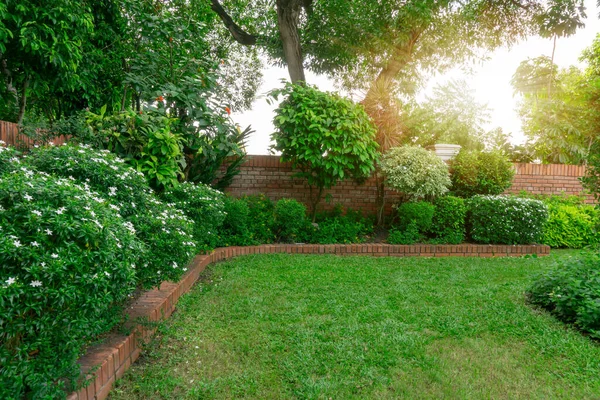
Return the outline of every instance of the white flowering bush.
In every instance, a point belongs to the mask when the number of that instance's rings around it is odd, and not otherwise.
[[[164,191],[161,195],[162,199],[167,203],[171,204],[181,210],[194,222],[193,233],[197,246],[197,251],[206,251],[212,249],[216,246],[218,238],[218,232],[225,218],[224,201],[224,197],[223,193],[208,186],[201,183],[194,184],[189,182],[184,182]]]
[[[506,196],[476,195],[467,201],[468,214],[467,221],[470,237],[476,242],[490,244],[526,244],[539,243],[543,234],[543,229],[548,217],[548,208],[542,201]]]
[[[136,267],[142,246],[137,239],[131,225],[109,206],[109,200],[75,179],[57,177],[30,169],[22,164],[14,171],[0,177],[0,398],[60,398],[77,383],[79,368],[76,362],[86,344],[101,334],[107,332],[119,322],[123,303],[136,287]]]
[[[139,285],[146,288],[156,286],[165,280],[175,281],[180,278],[188,263],[196,252],[196,246],[193,236],[193,221],[180,210],[159,200],[150,188],[144,175],[127,165],[123,160],[106,150],[94,150],[85,145],[75,146],[68,145],[57,147],[46,147],[35,149],[27,159],[28,163],[41,170],[71,179],[81,180],[84,186],[103,194],[110,202],[109,206],[121,215],[128,222],[138,238],[145,246],[140,255],[140,264],[136,275]]]
[[[21,160],[18,158],[19,152],[12,147],[7,147],[4,141],[0,141],[0,175],[15,168],[19,165],[20,161]]]
[[[442,195],[447,192],[450,185],[451,184],[448,167],[441,159],[432,152],[416,146],[402,146],[400,147],[394,147],[384,154],[380,163],[380,167],[386,178],[387,185],[397,191],[404,195],[406,200],[432,199]]]

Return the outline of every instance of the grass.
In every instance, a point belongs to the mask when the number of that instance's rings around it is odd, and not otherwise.
[[[109,399],[202,399],[218,398],[284,399],[293,398],[351,399],[490,398],[499,399],[600,398],[600,345],[525,303],[524,292],[534,275],[550,266],[553,258],[570,256],[577,253],[563,251],[546,258],[475,259],[471,258],[383,258],[287,255],[264,255],[248,256],[212,266],[208,277],[182,299],[174,316],[161,327],[157,340],[148,346],[143,356],[117,384]]]

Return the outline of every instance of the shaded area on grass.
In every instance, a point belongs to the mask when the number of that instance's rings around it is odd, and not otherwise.
[[[586,398],[600,397],[600,345],[567,328],[549,315],[526,306],[523,294],[534,274],[549,267],[553,259],[577,254],[573,252],[555,252],[548,258],[454,259],[340,257],[307,255],[261,255],[247,256],[212,266],[209,276],[179,302],[179,311],[161,327],[158,339],[146,349],[145,355],[118,383],[110,399],[301,398]]]

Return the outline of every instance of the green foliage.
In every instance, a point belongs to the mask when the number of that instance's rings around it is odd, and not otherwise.
[[[0,140],[0,176],[5,172],[14,170],[20,163],[20,161],[18,157],[19,153],[12,147],[6,147],[4,142]]]
[[[247,202],[241,199],[237,199],[227,196],[224,199],[225,218],[219,232],[219,246],[240,246],[255,245],[250,228],[250,209]]]
[[[514,167],[507,157],[497,152],[467,152],[461,151],[451,162],[450,166],[452,184],[451,191],[456,195],[462,197],[470,197],[474,195],[497,195],[502,193],[510,187],[515,173]]]
[[[411,224],[415,225],[419,233],[423,234],[429,231],[432,225],[433,219],[436,209],[434,205],[428,202],[422,201],[415,202],[411,202],[401,203],[397,208],[397,218],[398,222],[396,226],[401,230],[406,230]]]
[[[566,205],[549,205],[549,216],[544,228],[544,234],[541,242],[555,248],[568,248],[579,249],[590,245],[594,245],[600,243],[600,237],[597,231],[600,223],[600,219],[599,212],[592,206],[580,205],[582,206]]]
[[[531,302],[544,308],[565,322],[575,324],[578,328],[596,338],[600,338],[600,259],[597,254],[583,253],[579,257],[568,258],[556,263],[553,269],[540,275],[529,289],[529,297]]]
[[[309,225],[305,233],[306,237],[305,241],[309,243],[327,244],[346,243],[344,244],[355,243],[360,243],[365,241],[367,236],[372,235],[374,230],[374,221],[369,218],[363,217],[359,211],[347,210],[344,215],[342,207],[338,206],[331,212],[318,215],[316,220],[317,222],[316,226]]]
[[[218,232],[225,219],[224,201],[224,197],[222,193],[208,186],[201,184],[193,184],[188,182],[184,182],[166,190],[161,194],[161,198],[167,203],[173,204],[177,208],[183,211],[193,222],[193,235],[199,251],[206,251],[216,247],[218,239]]]
[[[416,221],[411,221],[405,229],[400,229],[394,228],[390,229],[389,234],[387,238],[387,243],[392,244],[411,245],[416,243],[420,241],[423,237],[419,231]]]
[[[388,186],[400,192],[409,200],[417,200],[423,198],[434,198],[442,195],[447,192],[450,185],[450,181],[447,165],[438,157],[432,152],[426,150],[420,147],[412,146],[403,146],[393,148],[384,155],[380,164],[382,171],[386,176]]]
[[[275,205],[274,212],[274,229],[279,240],[287,243],[292,242],[296,242],[302,232],[307,226],[308,222],[306,218],[306,207],[301,203],[293,199],[279,199]]]
[[[378,157],[375,130],[369,118],[362,107],[334,94],[321,92],[312,86],[286,84],[284,88],[273,90],[269,95],[275,99],[282,94],[285,98],[276,110],[274,121],[276,131],[271,137],[275,143],[273,149],[281,152],[281,161],[291,162],[294,168],[300,170],[297,176],[306,179],[311,188],[312,213],[314,218],[317,206],[325,189],[335,185],[339,180],[347,178],[364,179],[374,170],[374,164]]]
[[[111,201],[110,208],[115,210],[129,223],[136,236],[145,246],[145,251],[141,251],[136,276],[139,285],[146,287],[156,286],[164,280],[176,280],[183,274],[183,269],[195,252],[195,245],[192,234],[193,230],[192,221],[179,210],[160,201],[154,195],[142,173],[134,170],[113,154],[106,150],[98,151],[92,150],[87,146],[69,146],[39,148],[34,150],[26,160],[40,170],[67,178],[81,181],[84,186],[96,191]]]
[[[113,209],[110,199],[90,190],[85,183],[21,167],[18,171],[0,177],[0,302],[2,309],[0,316],[0,398],[65,398],[65,390],[72,390],[78,381],[80,370],[76,361],[87,344],[97,336],[110,330],[121,318],[121,306],[136,287],[139,256],[145,249],[136,239],[134,228]]]
[[[596,200],[600,203],[600,142],[597,142],[592,148],[588,160],[588,164],[586,170],[586,175],[581,178],[582,185],[591,193],[595,196]]]
[[[435,212],[433,215],[432,222],[429,233],[435,240],[442,243],[459,244],[463,242],[465,235],[465,224],[467,209],[465,202],[462,198],[451,196],[443,196],[436,199],[434,203],[435,207]]]
[[[275,240],[274,223],[274,205],[272,201],[262,193],[257,195],[245,196],[241,198],[248,205],[249,213],[248,226],[255,244],[271,243]]]
[[[159,113],[137,113],[132,110],[107,116],[104,108],[99,115],[88,112],[86,120],[90,129],[88,136],[79,138],[80,140],[98,147],[105,148],[126,159],[135,169],[144,173],[148,178],[152,186],[158,188],[171,187],[176,184],[181,173],[181,165],[185,163],[182,151],[183,143],[183,138],[172,131],[172,125],[175,121],[164,116]]]
[[[467,201],[468,214],[467,221],[470,236],[476,243],[495,244],[527,244],[538,243],[542,238],[544,226],[548,218],[548,210],[546,205],[539,200],[527,199],[505,196],[475,195]]]

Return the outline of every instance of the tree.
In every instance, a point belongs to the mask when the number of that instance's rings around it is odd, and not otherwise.
[[[324,190],[336,184],[339,180],[347,178],[366,179],[374,169],[374,165],[378,157],[377,144],[374,140],[375,130],[369,118],[362,107],[334,94],[321,92],[309,85],[295,85],[287,83],[284,88],[271,91],[270,96],[276,100],[280,95],[286,96],[276,111],[274,122],[276,130],[272,135],[273,149],[281,152],[281,162],[291,162],[293,167],[299,170],[297,176],[306,179],[310,188],[311,212],[314,223],[318,205],[323,196]]]

